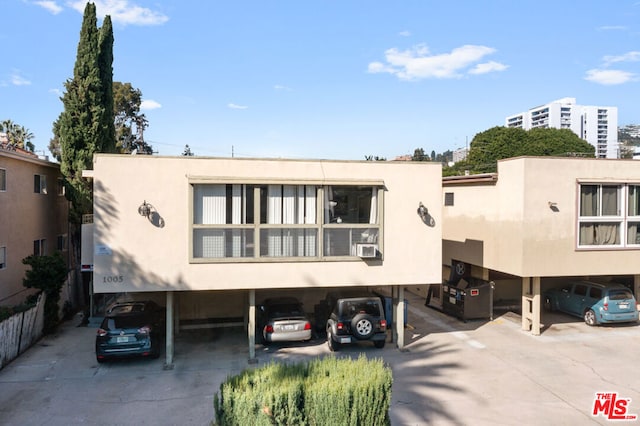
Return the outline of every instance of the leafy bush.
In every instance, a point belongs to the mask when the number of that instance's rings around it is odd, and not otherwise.
[[[346,358],[338,359],[333,356],[293,365],[272,362],[262,368],[246,370],[239,375],[228,378],[220,387],[220,391],[213,397],[217,424],[221,426],[250,424],[255,425],[389,425],[388,411],[390,406],[392,378],[391,371],[380,359],[368,360],[363,354],[356,360]]]
[[[23,280],[23,285],[28,288],[34,288],[42,290],[46,295],[46,299],[44,309],[44,323],[43,332],[46,334],[52,333],[56,328],[59,322],[59,306],[60,292],[66,279],[67,273],[66,264],[60,252],[56,252],[52,255],[48,256],[38,256],[32,255],[23,259],[22,263],[31,267],[26,272],[25,278]]]

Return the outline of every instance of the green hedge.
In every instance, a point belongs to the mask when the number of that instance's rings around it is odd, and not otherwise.
[[[240,375],[228,378],[214,397],[214,406],[217,424],[221,426],[238,425],[364,425],[390,425],[388,414],[391,398],[392,373],[380,358],[370,360],[361,354],[357,360],[332,356],[297,364],[285,364],[272,362],[262,368],[245,370]]]

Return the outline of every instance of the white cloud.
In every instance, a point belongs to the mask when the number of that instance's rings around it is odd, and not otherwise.
[[[58,5],[56,1],[48,0],[44,0],[42,1],[35,1],[34,3],[39,6],[47,10],[53,14],[56,15],[62,12],[63,10],[62,6]]]
[[[10,78],[11,80],[11,84],[15,85],[16,86],[22,86],[31,85],[31,81],[28,80],[20,75],[18,71],[14,71]]]
[[[469,72],[469,74],[476,74],[476,75],[489,73],[490,72],[498,72],[506,70],[508,66],[498,62],[493,61],[489,61],[489,62],[478,64],[473,68]]]
[[[636,62],[640,61],[640,51],[631,51],[624,54],[615,56],[611,55],[605,56],[603,59],[605,66],[615,63],[622,62]]]
[[[412,34],[407,30],[405,30],[400,32],[399,31],[398,35],[404,37],[408,37]]]
[[[468,70],[470,66],[482,60],[486,56],[496,52],[495,48],[477,45],[466,45],[453,49],[450,53],[438,54],[430,54],[428,47],[422,44],[403,51],[394,48],[388,49],[385,53],[386,63],[373,62],[368,65],[368,72],[377,73],[383,72],[392,74],[403,80],[416,80],[428,78],[436,78],[441,79],[462,77],[466,72],[477,74],[487,72],[500,71],[507,69],[505,65],[493,61]]]
[[[128,0],[94,0],[93,2],[96,6],[96,12],[98,17],[102,18],[106,15],[110,15],[112,22],[124,25],[139,25],[143,26],[150,25],[162,25],[170,19],[164,14],[134,4]],[[86,4],[86,0],[75,0],[69,3],[69,6],[83,14]]]
[[[231,109],[239,109],[243,110],[244,109],[248,109],[248,106],[244,106],[235,104],[234,103],[230,103],[226,106]]]
[[[292,91],[292,89],[286,86],[278,84],[274,85],[274,87],[275,90]]]
[[[162,106],[159,102],[152,100],[143,100],[140,105],[140,109],[143,110],[152,110],[161,108]]]
[[[623,84],[628,82],[637,80],[637,76],[636,74],[620,70],[600,69],[593,69],[586,72],[585,80],[604,85],[614,85]]]
[[[53,89],[49,89],[49,93],[55,94],[57,96],[61,96],[63,94],[61,90],[57,88],[51,88]]]
[[[621,31],[626,30],[629,28],[625,26],[616,25],[612,25],[606,26],[607,25],[598,27],[598,30],[603,31]]]

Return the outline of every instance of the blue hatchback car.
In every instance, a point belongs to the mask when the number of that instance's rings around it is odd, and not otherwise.
[[[621,284],[611,283],[604,284],[585,281],[574,281],[560,288],[550,289],[543,294],[544,308],[550,311],[559,311],[583,318],[586,324],[591,326],[605,323],[634,322],[638,321],[638,311],[636,301],[631,291]]]

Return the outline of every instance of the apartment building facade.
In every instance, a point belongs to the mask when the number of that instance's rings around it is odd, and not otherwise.
[[[28,289],[23,286],[23,280],[27,266],[22,263],[23,259],[30,255],[49,255],[60,250],[67,259],[68,251],[68,203],[64,195],[59,165],[40,158],[33,153],[11,146],[6,142],[0,142],[0,306],[13,306],[24,302],[27,296],[33,293],[33,289]],[[61,298],[67,301],[67,287]]]
[[[284,294],[299,297],[309,312],[330,291],[341,288],[368,290],[372,287],[386,287],[402,301],[405,287],[441,282],[442,265],[441,260],[441,164],[428,162],[295,160],[188,157],[135,156],[99,154],[94,157],[94,167],[84,175],[93,180],[94,194],[93,238],[93,292],[98,295],[121,293],[136,299],[153,299],[167,307],[167,364],[172,361],[172,337],[184,324],[211,320],[238,319],[247,325],[250,358],[254,349],[255,305],[265,298]]]
[[[597,158],[607,158],[611,159],[620,157],[620,152],[618,140],[618,112],[617,107],[603,106],[585,106],[576,104],[576,99],[567,97],[531,109],[505,118],[505,127],[513,127],[528,130],[535,128],[546,128],[569,129],[581,138],[595,147],[595,154]]]
[[[495,282],[495,302],[502,300],[516,301],[522,308],[523,329],[539,335],[541,331],[541,294],[546,289],[557,286],[570,279],[587,279],[604,282],[620,282],[632,288],[637,298],[640,293],[640,170],[634,160],[606,160],[578,158],[522,157],[498,161],[498,173],[444,178],[443,190],[446,201],[443,212],[443,263],[450,267],[460,262],[466,264],[474,277]]]

